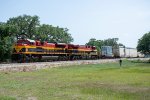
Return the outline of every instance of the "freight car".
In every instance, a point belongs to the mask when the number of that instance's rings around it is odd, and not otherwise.
[[[101,58],[113,58],[114,57],[113,52],[112,46],[102,46],[101,49],[101,56],[100,54]]]
[[[132,58],[141,57],[140,54],[141,53],[138,53],[136,48],[132,48],[120,46],[116,49],[113,49],[114,55],[115,57],[128,58]]]
[[[47,57],[56,57],[58,61],[59,60],[67,60],[84,59],[94,59],[98,58],[98,53],[95,47],[94,46],[82,45],[78,45],[62,43],[53,43],[43,42],[27,39],[21,39],[16,42],[13,49],[12,59],[16,61],[22,62],[34,60],[35,59],[42,60],[42,58]]]
[[[114,48],[111,46],[102,46],[101,49],[101,53],[102,51],[101,56],[102,58],[106,57],[104,58],[111,58],[109,57],[116,58],[133,58],[140,57],[144,57],[144,55],[136,51],[138,50],[136,48],[132,48],[121,46],[117,47],[119,48]]]

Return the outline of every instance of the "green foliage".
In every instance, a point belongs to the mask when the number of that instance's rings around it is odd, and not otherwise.
[[[44,24],[39,27],[37,27],[37,32],[35,38],[35,39],[43,41],[53,42],[64,43],[69,43],[73,41],[73,39],[69,33],[68,34],[68,29],[66,28],[59,28],[58,26],[56,27],[51,26],[53,25],[48,25]]]
[[[87,45],[96,46],[97,48],[101,48],[101,46],[112,46],[113,48],[117,48],[119,46],[123,46],[123,44],[119,43],[118,45],[117,41],[120,39],[116,38],[111,38],[103,40],[96,40],[95,38],[91,38],[88,43],[85,44]]]
[[[52,42],[58,42],[69,43],[73,41],[73,39],[70,33],[67,32],[70,31],[66,28],[55,27],[51,25],[45,25],[47,24],[40,25],[39,17],[38,16],[22,15],[24,16],[19,16],[11,18],[7,21],[7,23],[0,22],[0,61],[4,61],[5,59],[9,59],[11,55],[12,50],[12,46],[17,39],[22,38],[26,38],[38,40]]]
[[[18,72],[14,73],[8,72],[7,74],[5,73],[0,73],[0,89],[4,92],[0,92],[0,96],[6,96],[15,97],[18,99],[22,100],[26,100],[30,97],[34,98],[38,100],[50,100],[48,99],[57,100],[74,100],[72,99],[79,100],[77,99],[86,100],[90,99],[93,100],[144,100],[149,100],[150,98],[150,88],[149,90],[150,84],[150,64],[146,63],[132,63],[127,61],[123,61],[123,66],[121,67],[120,68],[119,63],[108,63],[104,64],[86,65],[71,66],[55,68],[40,70],[32,72]]]
[[[6,37],[1,41],[0,42],[0,52],[1,52],[0,56],[0,60],[4,61],[2,60],[7,59],[9,59],[11,57],[12,49],[12,38],[8,36]]]
[[[14,26],[7,25],[6,23],[1,23],[0,26],[0,61],[4,61],[6,59],[10,59],[12,51],[12,45],[14,42],[14,34],[12,34],[16,31],[15,30]]]
[[[120,39],[116,38],[111,38],[104,40],[104,45],[116,47],[118,46],[117,41]]]
[[[138,40],[137,50],[142,53],[145,54],[150,54],[150,32],[149,32],[145,34]]]
[[[46,24],[40,25],[39,17],[37,16],[24,15],[22,16],[14,17],[9,19],[7,22],[8,25],[14,25],[16,27],[16,31],[15,33],[18,39],[19,38],[24,38],[35,39],[43,41],[56,42],[60,42],[69,43],[73,41],[73,37],[72,39],[71,34],[68,33],[69,30],[67,28],[63,28],[55,27],[51,25]]]
[[[33,37],[36,32],[36,27],[40,24],[39,21],[39,17],[37,16],[24,15],[22,16],[14,17],[9,19],[7,22],[7,24],[11,25],[15,25],[16,27],[17,33],[16,31],[17,38],[21,36],[22,34],[24,37],[31,38],[29,39],[33,38]]]
[[[16,98],[7,96],[0,96],[0,100],[18,100]]]

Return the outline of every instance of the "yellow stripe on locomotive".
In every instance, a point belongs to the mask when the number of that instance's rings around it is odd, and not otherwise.
[[[96,48],[92,46],[81,45],[77,45],[61,43],[49,43],[45,42],[41,43],[40,41],[36,41],[27,39],[21,39],[23,40],[18,40],[16,44],[14,45],[14,49],[13,54],[17,55],[18,53],[18,55],[22,54],[24,55],[32,58],[33,57],[37,57],[41,58],[43,56],[57,56],[65,58],[71,58],[69,57],[73,58],[75,57],[78,58],[84,58],[85,56],[88,57],[94,56],[95,58],[98,54]]]

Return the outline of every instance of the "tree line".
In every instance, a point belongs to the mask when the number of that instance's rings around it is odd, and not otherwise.
[[[150,57],[150,32],[146,33],[138,40],[137,50],[142,53],[146,55],[149,55]]]
[[[55,27],[55,26],[47,24],[40,24],[40,21],[38,16],[22,15],[23,16],[19,16],[11,18],[8,19],[7,22],[0,22],[0,61],[4,61],[11,58],[13,44],[19,39],[22,38],[27,38],[35,40],[46,41],[54,43],[69,43],[73,42],[73,38],[69,32],[69,29],[67,28],[62,28],[58,26]],[[103,40],[96,40],[95,38],[91,38],[88,43],[85,44],[87,45],[96,46],[96,48],[100,51],[101,46],[113,46],[111,47],[116,48],[119,46],[124,46],[123,44],[119,43],[118,42],[119,39],[117,38],[111,38]],[[150,32],[146,33],[138,40],[137,50],[142,53],[145,54],[150,54]]]
[[[121,43],[116,42],[120,39],[116,38],[111,38],[103,40],[96,40],[95,38],[91,38],[87,44],[86,42],[87,45],[96,46],[96,47],[100,52],[101,47],[104,46],[112,46],[114,48],[118,48],[120,46],[125,46]],[[150,57],[150,32],[147,33],[146,33],[138,40],[138,44],[136,48],[137,48],[137,51],[143,53],[141,54],[149,55]]]
[[[47,24],[40,24],[40,21],[38,16],[22,15],[23,16],[19,16],[11,18],[8,19],[7,22],[0,22],[0,61],[5,61],[5,60],[10,58],[11,56],[12,51],[12,47],[15,41],[16,42],[18,39],[23,38],[27,38],[35,40],[45,41],[50,42],[68,43],[73,42],[73,38],[69,32],[69,29],[67,28],[62,28],[58,26],[55,27],[55,26]]]
[[[125,46],[123,44],[119,43],[118,42],[119,38],[110,38],[103,40],[96,40],[95,38],[91,38],[88,43],[85,44],[87,45],[96,46],[97,50],[100,51],[101,51],[101,47],[104,46],[112,46],[114,48],[118,48],[118,46]]]

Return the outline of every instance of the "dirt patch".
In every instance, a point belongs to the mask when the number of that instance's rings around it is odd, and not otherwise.
[[[37,100],[37,98],[35,97],[28,97],[28,99],[26,100]]]
[[[144,87],[138,87],[124,86],[116,86],[118,87],[114,87],[112,88],[120,91],[126,91],[131,93],[142,92],[150,92],[150,88]]]
[[[150,93],[150,88],[146,87],[138,87],[126,85],[123,85],[109,84],[97,82],[92,82],[86,83],[82,82],[84,83],[75,83],[75,85],[79,86],[77,87],[85,88],[83,87],[88,88],[88,87],[93,88],[98,88],[109,89],[110,90],[111,89],[113,91],[118,91],[122,92],[135,93],[139,92],[140,93],[145,92]]]

